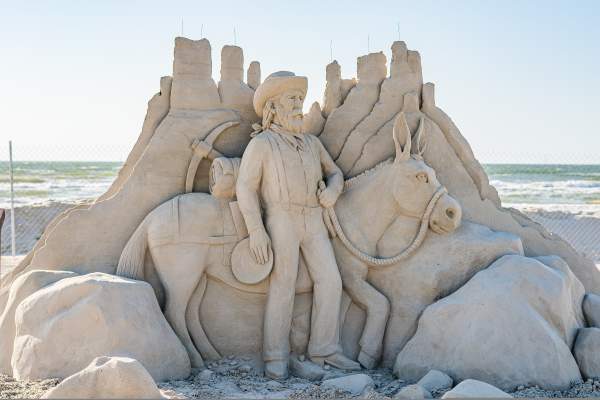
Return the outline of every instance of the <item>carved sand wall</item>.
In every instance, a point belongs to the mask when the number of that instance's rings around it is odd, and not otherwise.
[[[503,254],[558,255],[564,259],[589,292],[600,293],[600,276],[594,264],[580,255],[564,241],[515,211],[501,208],[498,196],[467,142],[447,115],[435,105],[433,84],[423,84],[420,55],[415,51],[409,51],[403,41],[392,44],[392,58],[389,77],[384,53],[373,53],[358,58],[357,79],[341,79],[341,67],[335,61],[326,68],[327,81],[323,110],[316,102],[305,119],[305,130],[319,137],[347,178],[357,175],[394,155],[395,148],[392,137],[393,121],[402,110],[413,135],[422,127],[422,140],[424,160],[437,172],[438,179],[461,204],[466,224],[447,239],[432,235],[424,245],[429,250],[387,272],[370,273],[368,280],[389,299],[392,309],[384,343],[384,360],[388,366],[414,331],[417,318],[425,307],[459,287],[475,273]],[[222,49],[221,79],[217,85],[212,78],[211,48],[208,41],[176,38],[173,77],[161,79],[161,92],[150,101],[142,132],[115,183],[93,205],[74,208],[59,216],[48,228],[34,249],[3,283],[0,293],[0,304],[5,305],[9,286],[17,276],[32,269],[56,269],[87,273],[95,271],[113,273],[125,244],[145,216],[158,205],[184,192],[187,170],[193,155],[192,144],[195,139],[203,139],[215,128],[227,121],[239,121],[239,125],[227,129],[215,141],[214,148],[228,157],[239,157],[250,139],[251,125],[259,121],[252,107],[253,92],[260,82],[260,65],[253,61],[247,72],[247,83],[243,82],[243,52],[238,46],[227,46]],[[265,290],[249,292],[209,278],[200,313],[208,337],[218,351],[234,353],[256,352],[259,342]],[[347,301],[348,312],[344,318],[343,343],[346,353],[355,355],[364,313],[360,307]],[[195,179],[195,191],[207,191],[209,160],[200,163]],[[299,300],[297,326],[302,327],[311,302]],[[390,243],[379,243],[376,250],[386,256]],[[435,262],[440,252],[452,254],[445,262]],[[485,252],[469,251],[468,243],[477,243]],[[299,334],[294,344],[301,347],[306,335]],[[427,288],[417,293],[411,292],[411,287]]]

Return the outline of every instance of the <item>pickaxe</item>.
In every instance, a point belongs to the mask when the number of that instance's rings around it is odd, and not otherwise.
[[[193,141],[191,146],[193,151],[193,155],[188,168],[186,178],[185,193],[192,193],[195,176],[199,165],[204,158],[208,158],[209,160],[213,160],[218,157],[222,157],[224,155],[213,148],[213,144],[220,134],[227,129],[233,126],[239,125],[240,121],[228,121],[216,127],[203,139],[197,138]]]

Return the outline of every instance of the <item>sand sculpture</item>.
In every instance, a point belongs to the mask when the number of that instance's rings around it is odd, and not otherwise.
[[[423,83],[420,54],[407,49],[405,42],[393,42],[389,76],[384,53],[373,53],[358,58],[356,79],[342,79],[340,65],[335,61],[326,67],[327,82],[323,104],[314,103],[306,115],[302,112],[308,78],[280,70],[262,81],[259,62],[250,63],[244,83],[242,48],[226,45],[221,52],[221,81],[213,82],[210,42],[176,38],[173,76],[161,78],[161,92],[151,99],[141,135],[112,187],[92,205],[77,207],[56,218],[34,249],[3,283],[0,293],[0,342],[12,351],[0,360],[3,371],[21,376],[66,376],[89,365],[95,357],[134,356],[156,379],[165,379],[171,370],[179,377],[226,355],[247,355],[269,378],[282,379],[291,371],[320,379],[325,364],[343,370],[393,366],[397,376],[416,382],[433,369],[448,373],[450,382],[474,377],[508,390],[521,383],[559,386],[581,377],[571,350],[578,330],[590,325],[600,308],[592,293],[600,293],[600,272],[568,244],[514,210],[502,208],[496,192],[458,128],[435,103],[433,83]],[[485,345],[490,313],[469,311],[478,304],[505,310],[499,332],[515,323],[531,343],[550,343],[555,350],[547,360],[558,360],[564,368],[531,369],[511,352],[512,347],[531,359],[542,359],[543,345],[515,346],[511,334],[490,336],[495,346],[507,348],[491,362],[468,351],[489,352]],[[70,335],[89,337],[95,344],[70,361],[68,371],[30,360],[60,354],[62,341],[50,351],[36,337],[58,335],[67,328]],[[145,321],[161,328],[141,342],[129,345],[127,328],[116,323],[137,313],[125,309],[136,303],[134,293],[144,296],[137,304],[153,316]],[[116,340],[109,345],[75,325],[83,304],[93,304],[107,330],[114,321]],[[174,365],[166,369],[155,365],[157,348],[176,339],[187,350],[168,360]],[[43,321],[42,301],[53,304],[56,314],[51,322]],[[445,338],[444,326],[465,334]],[[466,352],[459,361],[451,358],[458,350]],[[479,341],[480,347],[469,347],[467,338]],[[104,292],[115,301],[107,304],[101,300]],[[173,332],[165,332],[162,313]]]

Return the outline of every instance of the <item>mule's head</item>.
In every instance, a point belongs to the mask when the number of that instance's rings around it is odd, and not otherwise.
[[[406,121],[404,113],[400,113],[394,124],[393,132],[396,154],[393,166],[392,188],[394,197],[398,205],[401,215],[410,216],[420,219],[424,214],[428,205],[438,190],[444,188],[437,179],[435,171],[423,161],[420,142],[423,135],[424,119],[421,120],[417,137],[418,154],[411,154],[412,140],[410,131]],[[460,204],[446,192],[439,199],[435,204],[429,220],[429,227],[435,232],[440,234],[452,232],[461,225],[462,211]]]

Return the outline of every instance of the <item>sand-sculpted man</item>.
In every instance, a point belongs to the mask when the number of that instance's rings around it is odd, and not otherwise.
[[[302,133],[303,119],[303,104],[307,89],[307,78],[288,72],[278,72],[271,75],[257,88],[253,101],[255,111],[263,119],[260,131],[250,142],[243,155],[236,190],[239,205],[248,229],[250,252],[257,263],[265,264],[273,254],[273,267],[270,277],[264,322],[263,357],[265,364],[265,375],[277,380],[287,376],[290,348],[289,339],[300,253],[301,251],[314,284],[313,293],[313,306],[308,354],[310,360],[320,365],[327,364],[346,370],[360,369],[359,365],[342,354],[339,345],[339,315],[342,290],[342,283],[332,247],[322,215],[322,207],[333,207],[343,188],[343,175],[317,137]],[[327,188],[319,192],[319,182],[325,179]]]

